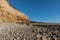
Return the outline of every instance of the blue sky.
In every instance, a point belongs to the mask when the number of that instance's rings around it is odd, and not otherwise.
[[[9,0],[10,4],[12,5],[17,9],[23,12],[31,18],[29,19],[33,21],[46,22],[53,22],[60,23],[60,0]]]

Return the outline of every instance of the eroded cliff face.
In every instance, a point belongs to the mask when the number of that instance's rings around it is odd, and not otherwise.
[[[29,23],[29,17],[23,13],[15,9],[11,6],[10,5],[8,1],[9,0],[0,0],[0,23],[4,23],[11,22],[19,23],[24,22],[25,23]]]

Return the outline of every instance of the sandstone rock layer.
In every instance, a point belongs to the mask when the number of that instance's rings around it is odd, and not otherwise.
[[[14,8],[9,4],[8,0],[0,0],[0,23],[5,23],[9,22],[7,23],[12,22],[19,23],[24,22],[25,23],[29,23],[29,17],[23,13],[19,11]]]

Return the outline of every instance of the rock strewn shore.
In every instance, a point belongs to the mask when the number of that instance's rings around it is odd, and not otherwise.
[[[14,23],[6,23],[8,24],[4,23],[6,24],[1,24],[0,27],[0,40],[29,40],[30,39],[31,40],[31,32],[29,31],[29,27],[25,25],[22,25]]]
[[[6,23],[8,24],[4,23],[6,24],[1,24],[0,27],[0,40],[60,40],[60,26],[56,25],[58,26],[50,26],[44,25],[46,26],[43,25],[39,26],[35,26],[29,25],[31,26],[24,25],[13,23]]]

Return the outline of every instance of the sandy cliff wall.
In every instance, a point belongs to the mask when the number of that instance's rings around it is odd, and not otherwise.
[[[16,23],[20,22],[18,23],[22,22],[29,23],[29,17],[23,13],[15,9],[11,6],[10,5],[8,1],[9,0],[0,0],[0,23],[3,22],[16,22],[14,23],[18,22]]]

